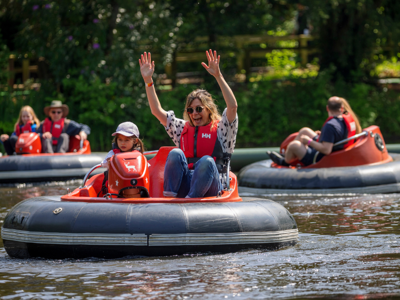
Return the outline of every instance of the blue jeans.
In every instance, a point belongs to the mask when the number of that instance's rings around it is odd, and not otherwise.
[[[182,150],[180,149],[173,149],[169,154],[165,165],[164,178],[164,196],[169,197],[174,197],[183,198],[187,196],[190,198],[194,198],[216,196],[223,189],[220,181],[217,167],[213,158],[209,156],[205,156],[195,163],[194,170],[189,170],[186,158]]]

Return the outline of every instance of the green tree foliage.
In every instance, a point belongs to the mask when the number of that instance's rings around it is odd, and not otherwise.
[[[134,56],[132,51],[137,41],[131,41],[136,20],[130,17],[130,12],[123,7],[128,1],[101,0],[93,1],[86,1],[62,0],[53,2],[29,0],[17,1],[6,3],[7,9],[5,13],[13,14],[19,9],[19,16],[23,21],[15,38],[16,44],[16,49],[23,53],[27,53],[32,57],[44,57],[47,63],[47,67],[50,74],[47,78],[51,79],[57,84],[61,84],[64,78],[77,78],[83,75],[88,81],[95,74],[103,80],[110,77],[124,85],[133,80],[137,73],[135,69]]]
[[[43,109],[52,99],[60,99],[70,106],[70,118],[90,126],[93,132],[89,137],[93,150],[108,150],[111,142],[110,135],[119,123],[130,120],[138,125],[146,146],[150,149],[172,144],[163,128],[150,113],[137,60],[144,51],[151,51],[156,64],[156,75],[163,73],[167,63],[177,70],[175,55],[180,51],[196,52],[214,47],[223,51],[222,68],[224,75],[235,74],[236,57],[240,51],[234,41],[222,44],[218,37],[238,35],[267,34],[271,29],[279,33],[294,16],[298,1],[266,0],[228,1],[202,0],[159,1],[147,0],[132,1],[124,0],[61,0],[57,1],[37,0],[6,0],[0,2],[0,31],[5,42],[0,44],[0,57],[5,65],[10,51],[21,57],[26,55],[39,65],[41,87],[39,91],[1,90],[0,132],[11,133],[21,105],[32,105],[40,119],[44,120]],[[388,106],[397,108],[399,100],[395,94],[382,91],[363,83],[354,83],[357,73],[370,74],[369,70],[375,68],[373,56],[389,47],[398,47],[400,24],[400,2],[393,0],[305,0],[301,3],[308,7],[306,14],[317,41],[322,71],[316,79],[291,79],[274,82],[261,80],[242,87],[234,86],[239,105],[240,129],[238,135],[238,147],[253,146],[278,145],[287,134],[307,125],[318,129],[326,117],[324,109],[326,99],[333,95],[345,96],[359,115],[364,127],[375,122],[380,125],[385,135],[397,135],[400,120],[395,109],[385,113]],[[178,86],[171,91],[158,93],[163,106],[181,116],[186,95],[198,86]],[[284,67],[296,64],[290,52],[273,53],[266,57],[270,65]],[[219,90],[206,74],[203,86],[216,96],[222,109],[224,104]],[[205,57],[183,71],[204,71],[200,64]],[[385,115],[392,121],[389,127],[383,119]],[[5,83],[6,73],[0,73],[2,83]]]
[[[313,35],[318,37],[317,43],[319,51],[321,70],[330,69],[332,65],[336,68],[335,73],[335,77],[340,76],[349,81],[355,81],[360,75],[369,76],[374,66],[373,55],[389,48],[394,51],[399,49],[400,31],[400,2],[395,0],[331,0],[327,1],[313,0],[305,0],[300,2],[307,7],[307,15],[313,27]]]

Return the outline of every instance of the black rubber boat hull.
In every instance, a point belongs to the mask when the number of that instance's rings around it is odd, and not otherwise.
[[[61,202],[58,197],[38,197],[22,201],[9,211],[5,219],[2,230],[2,237],[5,249],[11,257],[20,258],[38,257],[49,258],[80,258],[89,257],[112,258],[131,256],[157,256],[204,252],[230,252],[252,248],[275,249],[296,244],[298,240],[297,224],[289,212],[281,205],[273,201],[254,198],[244,198],[244,202],[216,203],[155,204],[89,203],[81,202]]]
[[[281,193],[290,194],[301,194],[305,193],[320,194],[332,194],[355,193],[366,194],[387,193],[395,193],[400,192],[400,154],[390,154],[394,162],[376,165],[369,165],[353,167],[347,167],[312,169],[281,169],[271,168],[271,160],[266,160],[254,163],[243,168],[238,174],[239,193],[244,194],[260,195]]]
[[[49,156],[45,155],[39,156],[23,156],[13,155],[0,158],[0,183],[23,183],[30,182],[53,181],[58,181],[72,179],[82,179],[89,170],[95,165],[101,163],[105,156],[98,154],[84,154],[80,155],[59,155]],[[98,172],[105,171],[103,170],[98,170]]]

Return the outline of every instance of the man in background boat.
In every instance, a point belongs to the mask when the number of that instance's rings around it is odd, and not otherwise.
[[[329,116],[325,122],[321,131],[320,135],[309,128],[305,128],[301,129],[295,140],[289,143],[284,157],[275,152],[270,152],[268,153],[272,161],[279,165],[288,166],[292,163],[298,160],[306,166],[310,165],[317,162],[325,155],[329,155],[331,152],[340,150],[345,148],[355,141],[351,141],[348,143],[334,146],[334,144],[356,134],[356,122],[350,113],[344,114],[345,108],[344,99],[339,97],[334,96],[334,97],[329,98],[326,108]]]
[[[42,153],[67,153],[69,146],[70,136],[74,136],[80,140],[86,140],[88,135],[90,134],[90,128],[86,125],[78,123],[72,120],[66,119],[69,112],[69,107],[58,100],[53,100],[50,106],[44,107],[44,112],[47,117],[41,124],[37,132],[40,135],[42,144]]]

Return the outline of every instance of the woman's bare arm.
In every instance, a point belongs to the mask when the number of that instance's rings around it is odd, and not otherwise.
[[[215,50],[213,54],[211,49],[205,52],[208,60],[208,65],[202,62],[203,67],[216,79],[220,87],[225,101],[227,106],[227,111],[226,113],[229,123],[232,123],[236,117],[237,111],[237,107],[238,107],[236,99],[231,89],[225,80],[221,72],[219,67],[220,57]]]
[[[163,109],[157,96],[153,82],[152,76],[154,72],[154,68],[155,66],[154,61],[151,61],[151,53],[144,52],[139,60],[140,70],[145,83],[146,92],[151,111],[154,116],[165,126],[167,125],[167,112]]]

